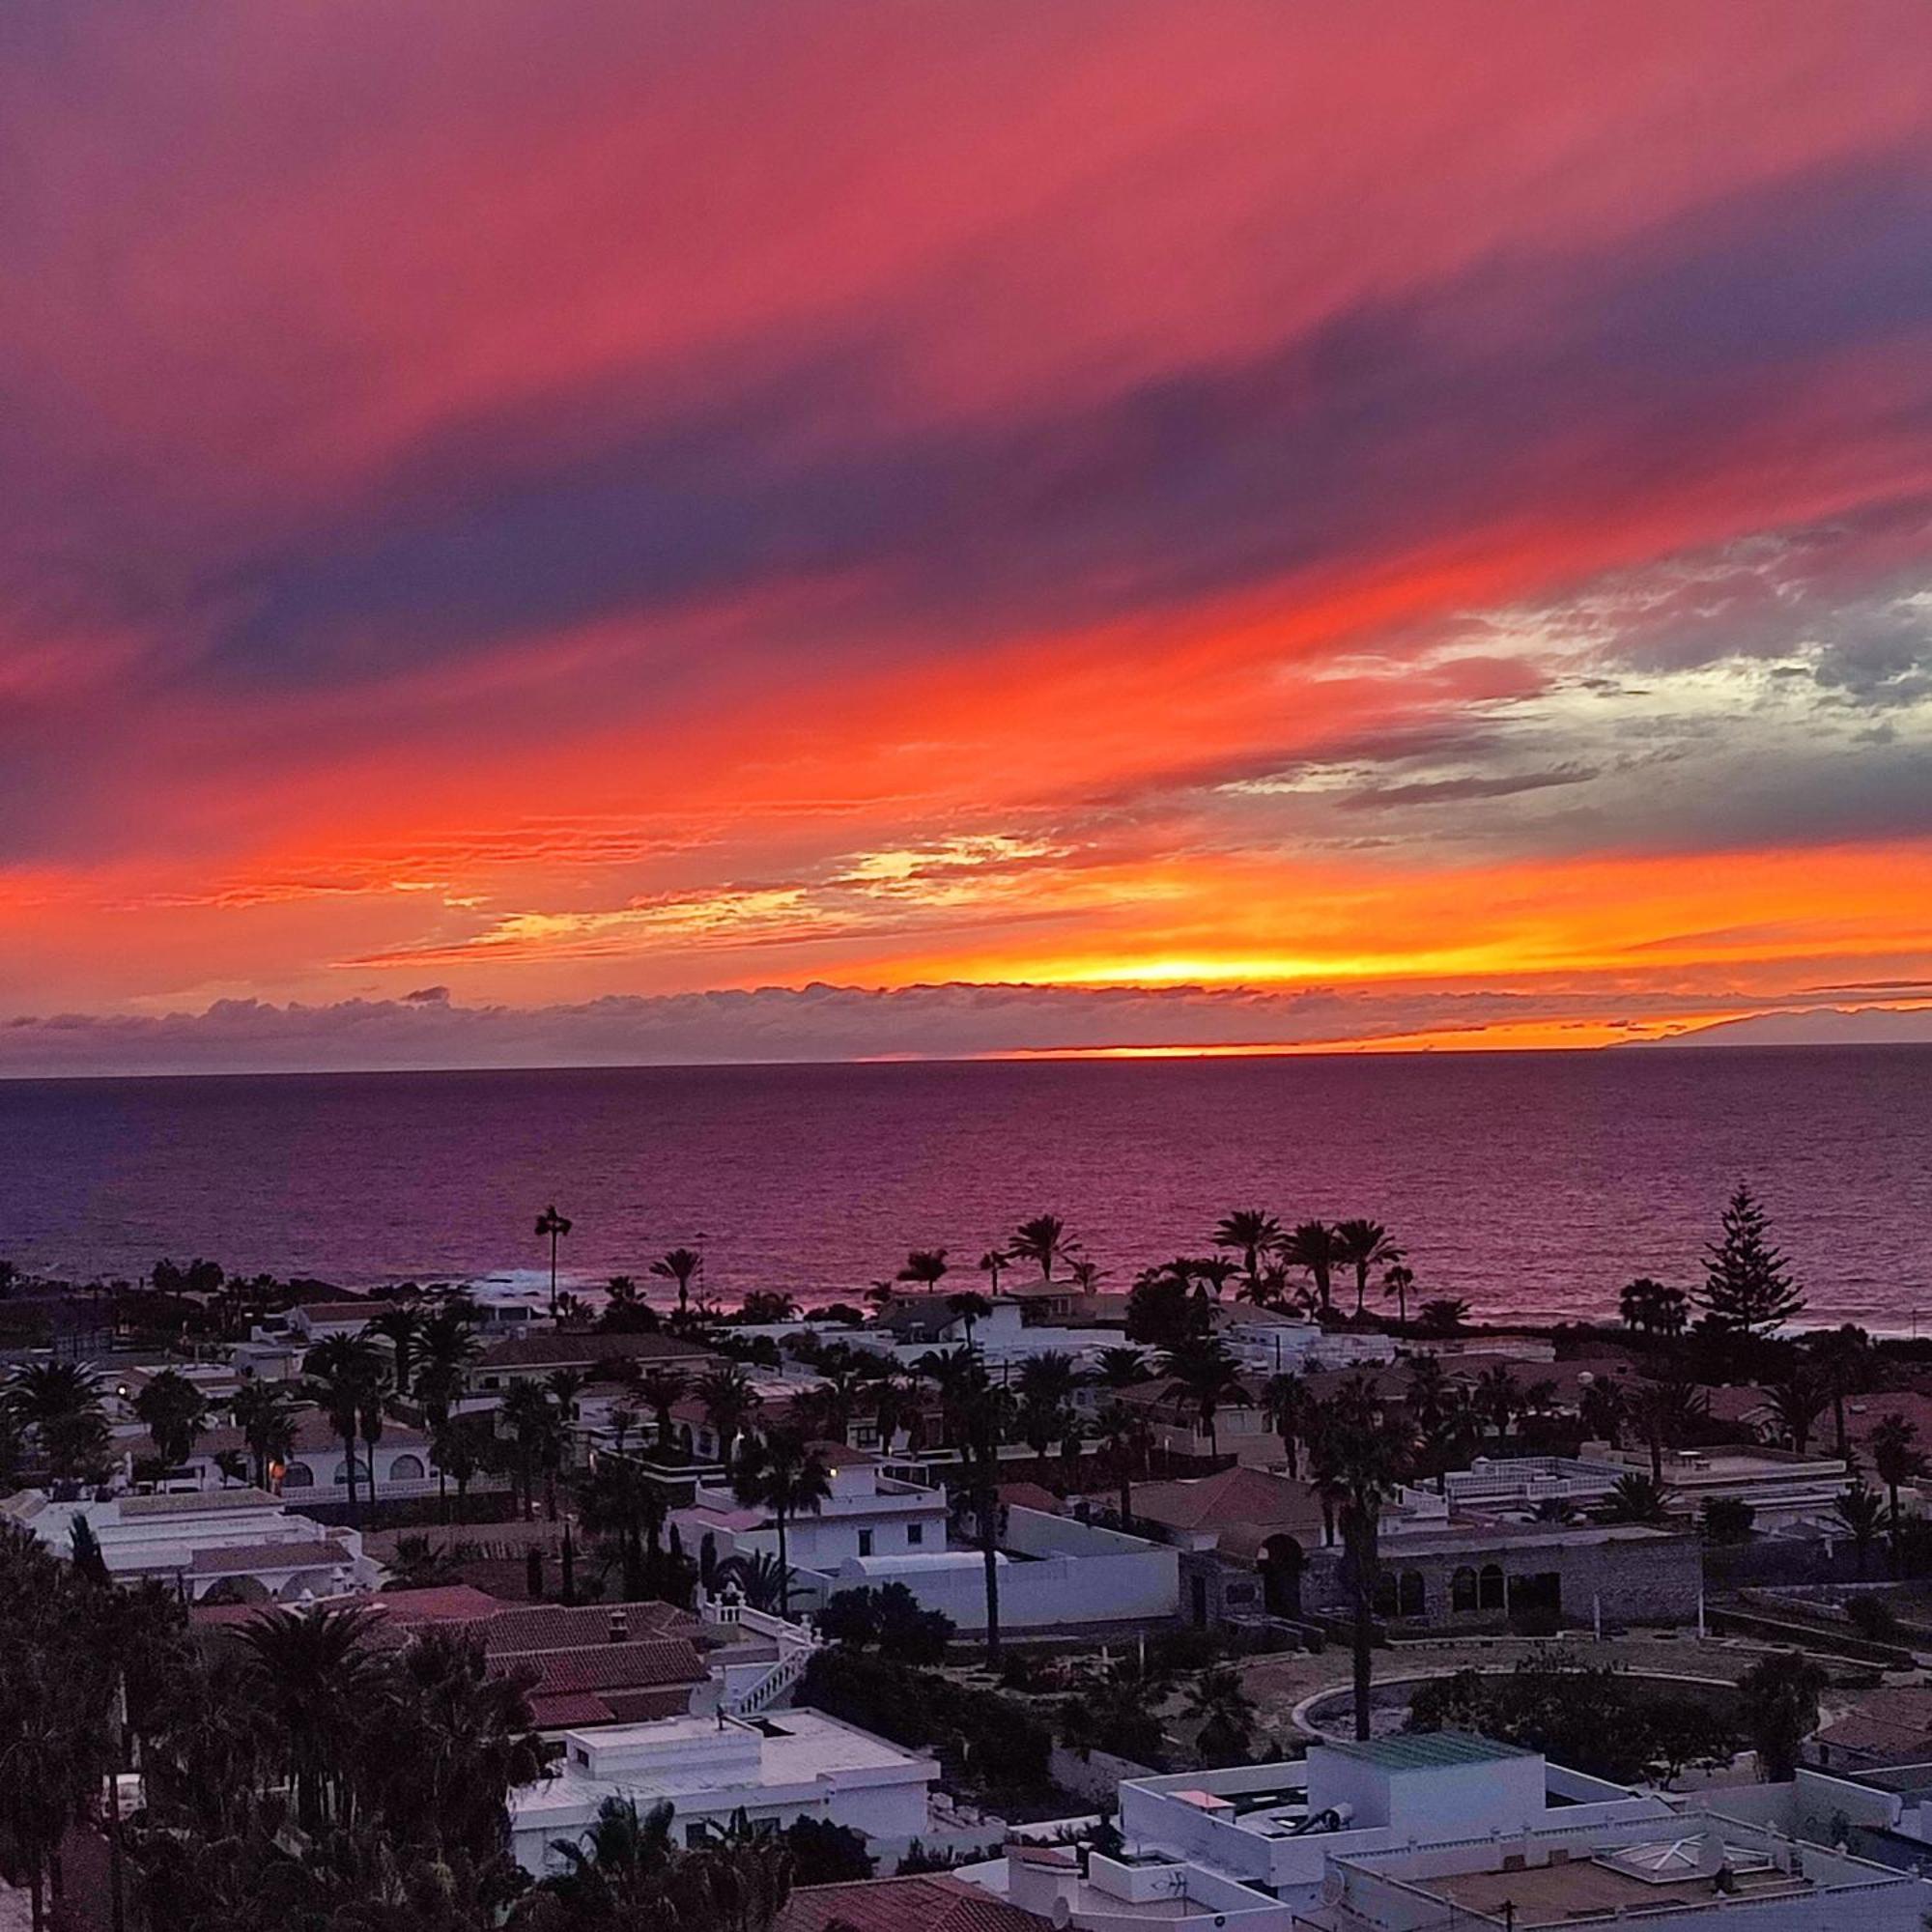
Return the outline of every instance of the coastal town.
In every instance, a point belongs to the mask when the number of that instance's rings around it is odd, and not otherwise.
[[[1028,1218],[972,1261],[923,1248],[846,1300],[806,1307],[778,1286],[720,1308],[694,1245],[595,1285],[569,1274],[570,1215],[548,1205],[531,1224],[546,1273],[511,1283],[396,1283],[363,1293],[163,1260],[144,1282],[54,1282],[5,1269],[0,1326],[0,1926],[84,1932],[424,1926],[458,1932],[829,1932],[901,1927],[1401,1931],[1749,1915],[1752,1926],[1919,1928],[1932,1909],[1932,1343],[1805,1324],[1805,1298],[1757,1201],[1742,1186],[1715,1217],[1701,1280],[1632,1280],[1600,1322],[1500,1326],[1417,1279],[1386,1226],[1230,1210],[1185,1254],[1113,1283],[1055,1215]]]

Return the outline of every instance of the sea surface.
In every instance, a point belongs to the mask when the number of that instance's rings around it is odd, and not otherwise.
[[[142,1274],[158,1255],[213,1257],[234,1271],[313,1275],[351,1287],[540,1268],[534,1216],[551,1200],[575,1221],[562,1264],[581,1283],[633,1273],[673,1244],[700,1246],[715,1294],[781,1286],[809,1300],[856,1295],[916,1247],[948,1247],[960,1283],[979,1283],[976,1259],[1025,1216],[1057,1211],[1117,1287],[1149,1262],[1205,1250],[1223,1210],[1261,1204],[1284,1219],[1367,1215],[1383,1220],[1408,1254],[1423,1294],[1460,1294],[1486,1317],[1605,1313],[1622,1283],[1640,1272],[1690,1286],[1730,1187],[1744,1179],[1764,1198],[1819,1319],[1932,1332],[1932,1048],[1662,1049],[1586,1053],[423,1073],[0,1083],[0,1258],[68,1278]]]

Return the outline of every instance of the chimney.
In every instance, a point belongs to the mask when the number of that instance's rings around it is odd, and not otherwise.
[[[610,1612],[608,1630],[608,1640],[612,1643],[625,1643],[628,1639],[628,1621],[626,1609],[614,1606]]]

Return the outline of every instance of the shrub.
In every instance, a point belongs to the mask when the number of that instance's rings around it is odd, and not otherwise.
[[[1861,1595],[1852,1599],[1845,1606],[1848,1620],[1859,1634],[1870,1639],[1887,1642],[1896,1639],[1901,1630],[1899,1618],[1888,1603],[1876,1596]]]

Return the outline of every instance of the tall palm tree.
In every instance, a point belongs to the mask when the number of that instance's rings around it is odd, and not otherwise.
[[[652,1412],[656,1427],[656,1445],[661,1451],[671,1447],[672,1408],[690,1390],[690,1380],[685,1372],[668,1363],[656,1363],[637,1374],[632,1384],[639,1399]]]
[[[1220,1341],[1206,1337],[1186,1343],[1162,1356],[1161,1372],[1169,1382],[1169,1395],[1185,1400],[1192,1406],[1208,1440],[1210,1457],[1218,1460],[1218,1415],[1225,1407],[1252,1406],[1236,1360]]]
[[[1239,1265],[1229,1258],[1219,1255],[1195,1258],[1190,1264],[1194,1280],[1208,1290],[1217,1301],[1221,1298],[1229,1283],[1240,1273]]]
[[[534,1233],[540,1237],[548,1237],[550,1245],[550,1312],[554,1323],[558,1317],[558,1242],[572,1232],[572,1222],[552,1203],[537,1216]]]
[[[990,1293],[995,1295],[999,1294],[1001,1274],[1013,1259],[1005,1249],[993,1248],[982,1253],[977,1266],[988,1276]]]
[[[1053,1214],[1041,1214],[1020,1224],[1012,1237],[1009,1250],[1012,1260],[1034,1262],[1038,1265],[1041,1281],[1051,1281],[1055,1263],[1073,1259],[1078,1244],[1067,1239],[1064,1222]]]
[[[364,1335],[329,1337],[312,1347],[304,1357],[303,1371],[334,1431],[344,1445],[348,1503],[352,1521],[358,1520],[356,1443],[366,1416],[372,1408],[379,1414],[387,1384],[388,1366],[384,1350]]]
[[[1341,1261],[1354,1271],[1356,1295],[1355,1314],[1358,1319],[1363,1315],[1369,1274],[1373,1268],[1391,1265],[1401,1262],[1402,1256],[1382,1224],[1370,1219],[1354,1218],[1338,1222],[1332,1233]]]
[[[546,1391],[535,1381],[518,1380],[506,1391],[498,1405],[499,1431],[508,1441],[515,1473],[522,1491],[525,1520],[534,1517],[533,1494],[536,1474],[551,1459],[554,1439],[559,1429],[558,1416]]]
[[[1847,1398],[1869,1387],[1873,1358],[1868,1332],[1855,1324],[1848,1323],[1811,1338],[1811,1347],[1831,1398],[1834,1426],[1834,1452],[1840,1460],[1849,1460],[1849,1445],[1845,1406]]]
[[[253,1460],[254,1481],[259,1488],[269,1489],[270,1463],[286,1463],[293,1446],[295,1422],[293,1395],[285,1384],[251,1378],[239,1388],[230,1407],[234,1422],[241,1431]]]
[[[462,1375],[480,1353],[481,1345],[475,1333],[473,1312],[467,1303],[451,1302],[429,1316],[421,1324],[415,1350],[425,1368],[448,1368]]]
[[[1236,1250],[1241,1254],[1246,1280],[1251,1290],[1260,1290],[1264,1259],[1278,1247],[1283,1237],[1283,1232],[1276,1218],[1259,1208],[1229,1211],[1214,1229],[1213,1239],[1215,1246]]]
[[[1292,1479],[1299,1479],[1299,1445],[1314,1418],[1316,1404],[1302,1378],[1292,1372],[1284,1372],[1269,1378],[1262,1392],[1264,1409],[1283,1443]]]
[[[1894,1568],[1898,1560],[1901,1517],[1900,1492],[1902,1486],[1925,1473],[1926,1458],[1917,1444],[1918,1427],[1901,1413],[1891,1412],[1884,1415],[1871,1432],[1868,1443],[1874,1473],[1887,1492],[1889,1535]]]
[[[637,1602],[649,1594],[660,1558],[660,1540],[669,1508],[665,1492],[635,1463],[618,1458],[600,1458],[592,1471],[579,1483],[577,1494],[580,1520],[588,1535],[614,1543],[618,1549],[625,1600]]]
[[[1582,1389],[1578,1402],[1579,1424],[1586,1438],[1606,1441],[1612,1448],[1620,1448],[1622,1434],[1628,1420],[1628,1405],[1622,1388],[1617,1381],[1598,1376]]]
[[[99,1467],[106,1458],[108,1439],[99,1388],[93,1372],[71,1362],[46,1362],[17,1368],[6,1383],[4,1401],[14,1420],[22,1429],[31,1432],[52,1475],[71,1478]]]
[[[779,1562],[783,1572],[781,1590],[781,1615],[789,1617],[788,1525],[801,1514],[817,1515],[831,1495],[831,1471],[821,1456],[792,1432],[776,1430],[745,1443],[732,1478],[733,1494],[744,1507],[769,1509],[776,1531]]]
[[[412,1393],[416,1354],[420,1349],[425,1322],[421,1312],[412,1304],[399,1302],[386,1307],[366,1324],[366,1332],[388,1341],[393,1352],[395,1389],[405,1399]]]
[[[1096,1421],[1095,1432],[1104,1459],[1116,1473],[1122,1527],[1132,1530],[1132,1480],[1145,1467],[1153,1434],[1144,1414],[1118,1400],[1103,1407]]]
[[[695,1392],[717,1439],[719,1459],[728,1467],[734,1459],[738,1437],[760,1405],[761,1400],[744,1370],[734,1364],[708,1372],[696,1383]]]
[[[180,1372],[169,1367],[156,1375],[136,1395],[132,1406],[137,1417],[147,1428],[160,1461],[168,1469],[178,1468],[187,1461],[199,1436],[207,1430],[208,1405],[201,1391]]]
[[[287,1758],[298,1821],[311,1834],[327,1824],[344,1821],[350,1804],[355,1735],[377,1696],[382,1672],[368,1637],[376,1617],[360,1608],[322,1608],[298,1612],[272,1607],[237,1630],[253,1696]]]
[[[974,1330],[978,1322],[989,1317],[993,1311],[992,1304],[983,1296],[970,1291],[951,1295],[947,1304],[950,1313],[964,1323],[966,1334],[965,1346],[969,1352],[974,1349]]]
[[[677,1313],[680,1318],[688,1316],[692,1284],[702,1271],[702,1257],[698,1251],[677,1246],[650,1264],[650,1272],[657,1278],[672,1281],[675,1285],[677,1296]]]
[[[1367,1378],[1355,1378],[1324,1406],[1311,1437],[1314,1480],[1337,1519],[1349,1568],[1353,1601],[1353,1690],[1355,1737],[1365,1742],[1370,1735],[1374,1600],[1378,1568],[1378,1533],[1382,1506],[1397,1493],[1412,1465],[1416,1442],[1406,1416],[1383,1406]]]
[[[903,1265],[896,1271],[897,1281],[917,1284],[929,1293],[948,1272],[947,1248],[941,1248],[910,1251]]]
[[[1331,1308],[1333,1271],[1343,1260],[1333,1228],[1319,1219],[1299,1223],[1282,1241],[1279,1251],[1285,1265],[1302,1268],[1311,1278],[1317,1315],[1327,1315]]]
[[[1407,1324],[1406,1305],[1408,1297],[1415,1288],[1415,1276],[1406,1263],[1398,1261],[1387,1266],[1383,1276],[1382,1289],[1384,1299],[1392,1296],[1398,1300],[1398,1325],[1406,1328]]]

